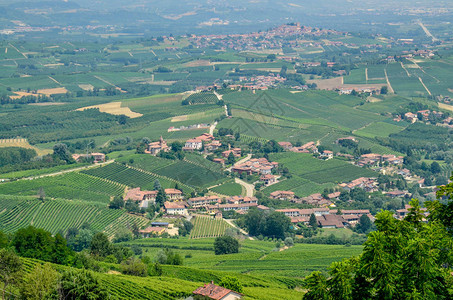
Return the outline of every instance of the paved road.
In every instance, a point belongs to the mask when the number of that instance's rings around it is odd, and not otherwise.
[[[213,134],[215,129],[218,123],[219,122],[213,122],[215,123],[211,125],[210,128],[209,132],[212,136]]]
[[[247,232],[235,225],[232,221],[233,220],[225,219],[224,220],[233,227],[238,229],[241,233],[248,237],[250,240],[254,240],[254,238],[250,236]]]
[[[255,188],[253,184],[250,184],[238,178],[235,178],[235,182],[243,186],[246,190],[246,196],[248,197],[252,197],[254,193],[254,188]]]

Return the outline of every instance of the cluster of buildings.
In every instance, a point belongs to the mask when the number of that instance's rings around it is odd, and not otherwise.
[[[356,188],[360,188],[370,193],[373,192],[378,191],[378,183],[377,178],[360,177],[360,178],[351,181],[347,183],[343,183],[339,184],[339,188],[340,187],[347,191],[350,191]]]
[[[239,81],[244,82],[248,82],[246,83],[241,85],[241,88],[251,90],[266,90],[270,87],[275,86],[286,81],[286,78],[282,77],[278,74],[277,75],[261,76],[254,76],[249,78],[247,77],[239,77]]]
[[[202,150],[203,146],[203,144],[205,145],[205,149],[208,150],[208,149],[212,151],[217,149],[222,145],[219,141],[215,140],[214,136],[208,133],[203,133],[203,134],[199,136],[192,139],[187,140],[184,147],[183,148],[184,151],[197,151]]]
[[[315,215],[318,226],[325,228],[343,228],[347,226],[354,226],[358,223],[361,216],[366,214],[371,220],[375,220],[374,219],[369,210],[331,210],[327,208],[314,208],[310,209],[279,209],[275,211],[281,212],[290,218],[292,223],[295,224],[301,223],[307,225],[309,225],[311,215]]]
[[[402,165],[404,161],[404,157],[403,156],[399,156],[388,154],[390,155],[383,155],[374,153],[371,153],[367,154],[361,155],[360,159],[358,160],[356,164],[361,167],[368,166],[374,166],[379,164],[380,163],[386,163],[386,162],[391,165]]]
[[[327,35],[343,35],[345,34],[334,30],[314,28],[306,26],[302,26],[298,23],[279,26],[266,31],[241,34],[234,34],[196,35],[190,35],[189,40],[196,48],[205,48],[214,47],[221,50],[232,49],[239,51],[245,51],[271,49],[280,49],[284,46],[296,48],[301,47],[319,47],[326,42],[321,40],[310,41],[305,37],[317,37]],[[340,45],[344,44],[341,42],[336,42]]]
[[[270,162],[265,158],[259,158],[255,159],[251,159],[247,161],[242,164],[236,165],[232,167],[232,172],[236,172],[236,173],[240,174],[244,173],[248,175],[257,174],[264,175],[268,175],[272,174],[272,170],[276,168],[278,168],[278,162]]]
[[[437,118],[441,118],[445,115],[441,112],[426,110],[420,110],[415,113],[409,112],[408,112],[401,116],[398,116],[393,120],[398,122],[404,119],[405,120],[411,123],[414,123],[418,121],[428,121],[431,115],[435,116]]]

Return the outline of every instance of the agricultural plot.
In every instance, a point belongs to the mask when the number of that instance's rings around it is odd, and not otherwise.
[[[225,235],[224,234],[226,229],[232,227],[222,219],[215,219],[211,216],[196,216],[193,222],[194,227],[191,231],[190,236],[191,239],[207,238],[211,238]]]
[[[88,170],[81,172],[86,174],[116,182],[126,185],[130,187],[140,187],[144,190],[153,190],[155,181],[158,180],[163,188],[173,188],[177,182],[158,175],[153,173],[144,171],[139,169],[131,168],[117,163],[114,163],[101,167]],[[177,183],[184,192],[189,192],[193,189],[179,182]]]
[[[364,128],[358,130],[354,132],[355,135],[360,136],[373,138],[376,137],[388,137],[390,134],[397,133],[405,129],[405,127],[394,125],[389,123],[381,122],[374,122],[376,123],[372,123]]]
[[[211,92],[199,92],[201,93],[196,93],[191,95],[187,98],[184,100],[186,101],[190,104],[213,104],[217,103],[218,100],[216,96]]]
[[[112,197],[123,195],[126,186],[117,183],[80,173],[72,172],[67,174],[56,176],[40,178],[32,180],[22,180],[6,183],[0,185],[0,194],[11,195],[37,195],[39,190],[42,188],[46,197],[55,198],[74,199],[87,200],[85,201],[108,203]]]
[[[233,182],[228,182],[230,183],[225,183],[219,186],[217,186],[211,189],[212,192],[217,193],[223,195],[231,196],[240,195],[245,195],[245,191],[241,185]]]
[[[191,257],[184,259],[184,265],[188,267],[194,267],[201,270],[234,272],[239,276],[246,276],[250,275],[259,280],[257,276],[265,276],[274,277],[283,276],[287,279],[293,278],[294,279],[303,277],[314,271],[318,271],[325,272],[332,262],[360,254],[362,250],[362,246],[353,246],[349,247],[334,245],[323,245],[297,244],[293,247],[284,251],[272,251],[276,248],[274,242],[243,240],[238,254],[221,255],[222,257],[216,256],[213,251],[213,245],[214,239],[161,239],[153,238],[155,239],[137,240],[126,243],[126,245],[136,244],[144,249],[148,250],[147,255],[153,257],[158,250],[165,247],[170,247],[183,256],[191,253]]]
[[[387,65],[387,72],[392,88],[400,95],[408,97],[415,96],[424,96],[428,95],[425,89],[419,80],[417,76],[409,76],[407,71],[398,63],[396,63]]]
[[[85,222],[89,223],[94,231],[101,231],[112,228],[107,233],[112,236],[115,232],[116,227],[131,225],[134,221],[137,225],[142,226],[146,224],[144,219],[133,216],[123,217],[127,214],[121,210],[117,210],[109,209],[103,206],[88,204],[85,202],[64,200],[60,199],[43,201],[26,197],[2,196],[0,202],[0,230],[7,233],[12,233],[19,229],[30,225],[47,230],[54,234],[60,231],[66,232],[68,228],[75,227],[79,228]],[[14,206],[8,204],[7,197],[9,197]]]
[[[280,164],[289,169],[291,173],[313,182],[320,184],[346,182],[361,177],[374,177],[378,174],[366,168],[361,168],[340,160],[334,159],[326,161],[314,158],[311,154],[295,153],[280,153],[271,155],[271,160],[279,162]]]

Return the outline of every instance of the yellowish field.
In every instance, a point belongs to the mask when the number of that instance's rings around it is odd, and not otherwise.
[[[27,139],[22,139],[18,138],[16,139],[0,139],[0,148],[11,147],[19,147],[29,149],[34,149],[37,153],[39,155],[44,155],[52,153],[52,150],[48,149],[44,150],[39,149],[33,146],[28,143]]]
[[[210,66],[212,65],[210,61],[208,60],[196,60],[188,62],[182,65],[185,67],[195,67],[206,66]]]
[[[90,84],[79,84],[78,86],[82,89],[86,91],[92,91],[94,88],[94,86]]]
[[[137,118],[143,116],[142,114],[134,112],[128,107],[121,107],[122,102],[112,102],[110,103],[90,106],[77,109],[78,111],[82,111],[87,109],[98,108],[100,112],[103,112],[114,115],[125,115],[131,118]]]
[[[453,111],[453,106],[451,105],[446,104],[442,103],[438,103],[439,108],[445,109],[446,110]]]
[[[66,88],[62,87],[58,88],[46,89],[41,89],[37,91],[38,94],[42,94],[48,96],[56,94],[64,94],[68,92],[68,90]]]

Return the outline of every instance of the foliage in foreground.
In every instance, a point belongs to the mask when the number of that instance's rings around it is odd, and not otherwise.
[[[405,220],[395,220],[391,212],[385,211],[378,214],[375,222],[378,230],[370,233],[366,242],[363,253],[358,257],[331,264],[328,279],[319,272],[314,272],[304,280],[308,290],[303,299],[442,299],[451,299],[453,283],[450,272],[453,261],[453,240],[450,235],[438,221],[427,223],[422,222],[424,216],[417,199],[410,202],[412,207]]]

